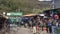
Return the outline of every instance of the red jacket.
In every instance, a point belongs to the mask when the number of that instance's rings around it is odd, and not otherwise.
[[[55,20],[56,19],[59,19],[59,16],[58,15],[54,15]]]

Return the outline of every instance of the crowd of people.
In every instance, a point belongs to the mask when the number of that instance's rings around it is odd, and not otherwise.
[[[36,28],[39,27],[39,28],[42,28],[42,32],[44,27],[46,28],[47,33],[51,33],[54,34],[54,28],[58,27],[57,28],[59,27],[59,22],[58,19],[55,19],[55,18],[53,19],[52,17],[45,18],[45,19],[43,18],[41,19],[41,17],[38,15],[38,16],[32,17],[30,18],[30,21],[28,22],[28,26],[34,28],[35,26]],[[31,24],[29,22],[31,22]],[[28,21],[28,20],[27,21]]]
[[[22,18],[22,21],[20,22],[15,23],[20,26],[24,25],[22,26],[26,27],[26,23],[28,27],[32,27],[33,29],[33,33],[37,33],[36,32],[37,28],[39,31],[40,27],[43,32],[45,27],[47,32],[47,33],[51,33],[54,34],[54,28],[58,28],[59,26],[59,17],[56,15],[53,17],[50,16],[50,17],[45,18],[39,15],[35,15],[37,16],[27,17]],[[11,22],[10,20],[8,23]],[[35,32],[34,31],[35,28]]]

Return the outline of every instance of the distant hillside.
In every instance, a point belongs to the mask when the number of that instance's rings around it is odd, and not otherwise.
[[[20,0],[20,2],[23,7],[32,8],[42,9],[45,8],[50,7],[51,2],[40,2],[36,0]]]
[[[45,10],[51,9],[52,5],[52,3],[50,2],[41,2],[37,0],[0,0],[0,12],[5,12],[16,11],[20,11],[20,9],[23,13],[23,14],[36,13],[41,13]],[[59,3],[60,0],[56,0],[55,1],[55,8],[59,8],[60,7],[60,3],[59,5],[60,1]]]
[[[36,12],[34,13],[39,13],[40,11],[44,9],[44,11],[46,7],[47,9],[52,7],[51,6],[51,4],[50,6],[51,2],[40,2],[36,0],[20,0],[20,4],[21,2],[20,6],[23,7],[21,9],[26,12],[27,11],[31,11],[29,12],[33,11],[33,13]],[[34,9],[35,9],[35,10],[34,11]]]

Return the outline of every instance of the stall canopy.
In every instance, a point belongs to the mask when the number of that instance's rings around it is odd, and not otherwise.
[[[25,16],[34,16],[38,14],[28,14],[26,15],[22,15]]]

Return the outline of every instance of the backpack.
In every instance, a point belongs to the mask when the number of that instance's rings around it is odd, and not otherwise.
[[[58,21],[57,23],[56,21],[56,27],[60,26],[59,25]]]
[[[51,24],[52,23],[48,22],[48,26],[51,26]]]

